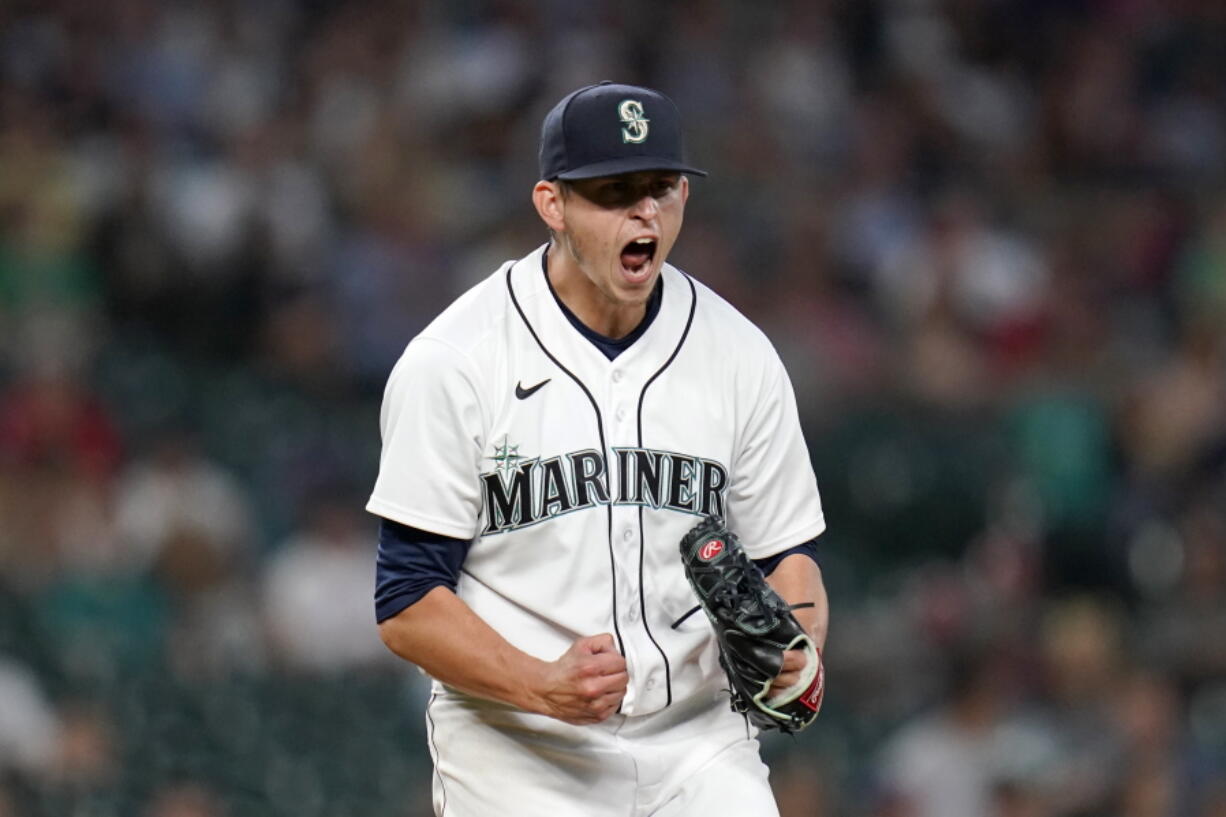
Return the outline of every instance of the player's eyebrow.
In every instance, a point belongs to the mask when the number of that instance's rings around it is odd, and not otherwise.
[[[680,179],[680,173],[663,171],[646,171],[632,174],[622,178],[627,178],[633,185],[650,185],[662,180],[677,181]]]

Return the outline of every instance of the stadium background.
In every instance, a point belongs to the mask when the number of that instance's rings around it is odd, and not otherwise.
[[[655,85],[676,98],[687,119],[691,157],[713,175],[697,182],[674,260],[738,304],[776,343],[792,372],[830,523],[821,551],[834,606],[826,712],[799,739],[766,741],[785,817],[1223,817],[1226,813],[1226,43],[1226,6],[1213,0],[862,0],[770,3],[524,0],[385,2],[0,1],[0,814],[4,817],[416,817],[427,813],[429,772],[421,725],[422,680],[377,643],[370,606],[374,526],[360,510],[376,470],[381,384],[404,344],[458,291],[545,238],[529,204],[538,122],[553,99],[602,77]]]

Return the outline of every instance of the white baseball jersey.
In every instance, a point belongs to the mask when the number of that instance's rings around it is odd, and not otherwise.
[[[629,683],[621,713],[643,715],[724,682],[712,631],[705,616],[691,616],[675,630],[669,626],[698,603],[680,565],[679,540],[705,514],[723,515],[753,558],[764,558],[817,536],[825,528],[819,495],[800,428],[791,384],[775,351],[761,331],[719,296],[675,268],[665,264],[660,312],[643,335],[611,362],[572,325],[547,284],[541,248],[517,262],[510,262],[457,300],[411,342],[389,378],[381,414],[382,448],[380,471],[367,510],[399,523],[471,541],[456,593],[482,618],[517,648],[544,660],[555,660],[579,637],[611,632],[628,664]]]

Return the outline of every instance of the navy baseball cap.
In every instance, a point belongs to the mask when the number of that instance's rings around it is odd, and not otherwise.
[[[689,166],[685,161],[679,112],[672,100],[660,92],[647,88],[605,81],[576,90],[565,97],[545,116],[541,134],[539,158],[541,179],[578,180],[648,170],[668,170],[703,176],[706,172]]]

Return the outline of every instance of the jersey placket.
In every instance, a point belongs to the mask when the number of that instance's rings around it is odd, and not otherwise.
[[[617,571],[617,614],[630,674],[630,682],[623,709],[627,715],[639,711],[653,711],[665,705],[667,696],[666,681],[661,655],[643,620],[643,589],[640,582],[641,534],[639,519],[640,507],[632,504],[615,504],[612,509],[612,532]],[[635,402],[643,385],[624,363],[614,362],[607,375],[607,397],[603,413],[611,419],[608,431],[608,452],[612,484],[616,485],[620,479],[618,459],[613,455],[614,449],[634,447],[637,443]]]

